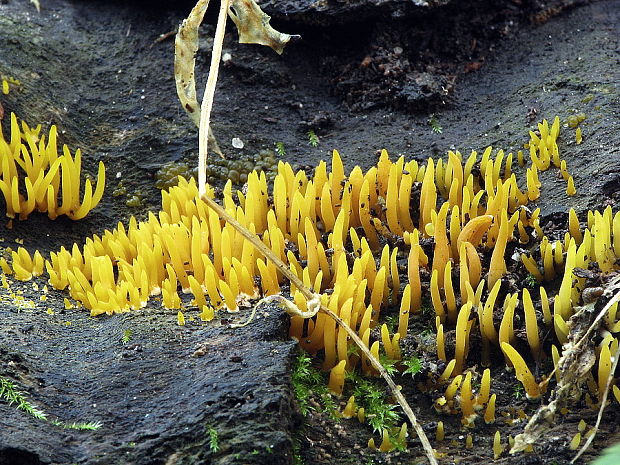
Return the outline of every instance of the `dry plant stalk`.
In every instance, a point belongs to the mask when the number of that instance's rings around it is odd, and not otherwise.
[[[198,27],[201,23],[210,0],[199,0],[188,16],[180,26],[175,38],[175,52],[174,71],[177,94],[181,104],[187,114],[197,127],[200,128],[200,107],[197,101],[196,92],[196,86],[194,73],[195,65],[195,54],[199,47]],[[208,142],[214,152],[223,157],[222,153],[210,127],[209,126]]]
[[[596,360],[595,350],[591,340],[594,333],[600,326],[610,307],[615,303],[620,301],[620,276],[613,279],[607,286],[604,295],[612,297],[597,314],[595,308],[597,302],[585,304],[571,317],[570,326],[569,340],[564,346],[563,354],[557,365],[560,369],[560,380],[550,398],[550,402],[546,405],[539,407],[525,427],[524,432],[516,436],[514,444],[510,452],[512,454],[524,451],[528,446],[534,444],[554,425],[557,412],[579,395],[581,387],[594,364]],[[599,412],[596,428],[598,428],[607,396],[605,392]],[[591,443],[590,438],[574,459],[575,461]],[[610,374],[612,378],[618,359],[618,353]],[[554,369],[548,376],[547,380],[551,379],[556,370]],[[607,390],[611,382],[611,377],[607,382]]]
[[[411,408],[393,380],[379,361],[374,357],[358,335],[337,315],[320,303],[320,297],[305,286],[265,244],[228,214],[221,206],[204,194],[206,182],[205,173],[207,150],[208,129],[224,35],[225,13],[230,7],[233,11],[229,13],[238,27],[241,43],[257,43],[271,46],[276,52],[281,53],[285,45],[293,36],[276,32],[269,24],[269,16],[263,13],[253,0],[222,0],[214,42],[210,70],[201,110],[199,133],[199,190],[202,200],[257,248],[260,253],[274,264],[298,289],[308,301],[309,310],[305,312],[295,311],[296,306],[290,302],[286,306],[286,312],[308,318],[321,311],[333,319],[342,327],[387,383],[391,393],[403,410],[420,439],[430,464],[437,465],[434,450]],[[175,65],[175,77],[180,100],[192,117],[191,112],[187,109],[186,103],[195,97],[194,68],[195,62],[193,55],[197,49],[197,30],[208,4],[208,0],[199,0],[189,17],[183,24],[177,36],[177,44],[175,56],[183,49],[183,75],[179,76],[180,70]],[[189,35],[190,45],[183,44],[183,34]],[[192,27],[196,30],[188,33],[186,27]]]

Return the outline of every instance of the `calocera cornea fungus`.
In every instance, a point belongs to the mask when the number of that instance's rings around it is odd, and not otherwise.
[[[526,392],[526,395],[531,399],[535,399],[539,398],[541,394],[541,390],[539,386],[524,360],[517,350],[512,347],[509,343],[504,342],[500,345],[502,349],[514,366],[517,378],[522,384]]]
[[[518,167],[513,173],[512,155],[485,149],[476,173],[477,154],[473,151],[464,164],[460,152],[448,153],[448,161],[406,162],[402,157],[393,163],[384,150],[377,165],[365,172],[356,166],[347,177],[339,152],[333,152],[331,173],[324,162],[318,165],[312,177],[281,161],[271,188],[264,174],[251,172],[244,192],[233,192],[232,182],[223,187],[223,208],[290,268],[294,275],[321,297],[321,303],[350,325],[376,357],[382,349],[389,359],[400,360],[399,342],[407,336],[412,318],[418,318],[428,278],[436,320],[437,357],[446,361],[445,332],[456,329],[455,353],[436,383],[448,385],[439,410],[456,413],[455,397],[460,388],[460,409],[467,422],[483,409],[485,423],[495,422],[496,394],[490,394],[490,371],[485,369],[478,397],[471,392],[472,371],[465,372],[471,333],[480,327],[483,365],[491,362],[491,350],[499,346],[531,398],[542,394],[522,356],[515,350],[515,331],[524,328],[534,359],[541,355],[538,324],[531,294],[522,290],[525,320],[513,318],[518,304],[518,291],[504,288],[511,295],[498,302],[503,276],[521,266],[505,260],[516,226],[520,243],[532,246],[542,240],[540,261],[536,252],[520,255],[525,268],[539,283],[563,275],[553,314],[544,287],[539,288],[544,324],[554,324],[560,342],[567,340],[567,322],[580,298],[583,282],[574,281],[573,269],[597,261],[604,271],[612,271],[620,251],[620,216],[605,212],[591,215],[583,231],[574,212],[569,212],[569,235],[564,241],[545,238],[540,223],[540,210],[528,211],[525,204],[541,195],[539,172],[556,165],[563,175],[569,174],[557,148],[559,125],[540,124],[539,133],[531,135],[529,145],[531,165],[526,169],[527,192],[517,186]],[[160,295],[163,306],[183,315],[195,310],[203,321],[210,321],[222,310],[238,312],[241,300],[280,293],[286,288],[283,274],[202,200],[194,180],[179,179],[179,185],[162,192],[162,211],[88,239],[84,245],[54,252],[44,262],[51,286],[68,292],[95,315],[143,308],[151,297]],[[23,193],[10,174],[14,167],[8,160],[2,166],[3,192],[15,215],[52,204],[54,213],[79,217],[100,198],[99,184],[85,183],[83,196],[77,194],[81,155],[69,156],[52,162],[46,175],[29,176]],[[338,394],[344,393],[345,372],[359,368],[366,374],[377,374],[365,356],[351,355],[348,335],[323,313],[306,320],[293,316],[289,332],[308,352],[324,354],[323,370],[330,371],[329,389]],[[20,251],[13,256],[12,271],[22,280],[42,268],[43,259]],[[382,313],[389,306],[398,308],[398,327],[393,335],[383,323]],[[305,310],[309,304],[294,284],[288,288],[297,307]],[[349,398],[344,411],[363,420],[366,413]],[[605,375],[607,351],[601,349],[599,376]],[[460,273],[458,286],[454,286],[452,271]],[[526,163],[521,152],[516,153],[520,165]],[[207,185],[207,197],[214,198],[215,192]],[[420,193],[419,204],[410,194],[415,191]],[[180,293],[191,293],[193,299],[182,299]],[[404,240],[395,248],[394,238],[400,236]],[[56,175],[72,173],[66,180]],[[554,362],[558,351],[551,348]],[[373,252],[381,253],[376,261]]]
[[[6,203],[6,215],[10,218],[17,216],[22,220],[27,218],[33,211],[46,212],[51,220],[63,214],[74,220],[82,219],[99,203],[103,196],[105,184],[105,167],[103,162],[99,162],[96,188],[88,178],[84,183],[83,196],[80,201],[81,168],[82,160],[79,148],[73,157],[65,144],[62,149],[62,155],[58,154],[56,125],[51,127],[46,142],[46,136],[41,134],[41,126],[32,129],[23,121],[19,124],[15,114],[11,112],[10,133],[10,141],[6,140],[0,130],[0,187]]]

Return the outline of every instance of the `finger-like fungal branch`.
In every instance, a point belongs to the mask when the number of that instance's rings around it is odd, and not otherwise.
[[[374,357],[362,340],[351,327],[332,311],[320,303],[319,312],[323,313],[335,320],[338,325],[344,329],[355,344],[387,383],[391,393],[401,407],[419,437],[429,461],[432,465],[438,465],[433,449],[425,433],[408,403],[395,383],[378,359]],[[252,243],[264,257],[271,261],[276,267],[304,296],[308,302],[317,300],[317,295],[304,285],[302,281],[261,241],[224,210],[223,208],[207,195],[202,195],[202,200],[246,239]]]

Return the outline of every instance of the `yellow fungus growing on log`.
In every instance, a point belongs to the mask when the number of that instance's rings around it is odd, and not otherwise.
[[[484,370],[481,382],[479,394],[476,398],[475,403],[478,408],[484,405],[489,401],[490,395],[491,378],[490,374],[490,370],[488,368]]]
[[[429,157],[424,174],[420,198],[420,224],[419,228],[423,229],[427,224],[431,223],[431,212],[436,210],[437,194],[435,182],[435,178],[434,161]]]
[[[509,358],[515,368],[517,379],[522,383],[527,395],[528,399],[536,399],[540,397],[541,391],[526,363],[519,353],[507,342],[502,342],[501,347],[506,356]]]
[[[439,421],[437,424],[435,438],[438,441],[443,441],[445,437],[445,432],[444,425],[443,421]]]
[[[560,314],[555,313],[553,317],[554,327],[556,336],[562,345],[568,342],[569,329],[567,324]]]
[[[452,359],[446,366],[446,367],[443,372],[439,377],[438,379],[438,383],[441,384],[445,383],[451,376],[453,371],[456,364],[456,360]]]
[[[448,262],[451,257],[451,250],[446,231],[446,222],[449,205],[446,201],[441,207],[434,222],[434,235],[435,243],[432,267],[433,273],[436,269],[438,273],[437,282],[440,288],[444,287],[444,271]]]
[[[494,219],[492,215],[482,215],[471,219],[463,228],[457,239],[459,249],[462,242],[470,242],[475,248],[479,243],[492,224]]]
[[[537,282],[542,282],[544,279],[543,275],[537,265],[534,259],[524,254],[521,254],[521,260],[524,265],[529,273],[535,278]]]
[[[463,376],[459,374],[453,380],[447,388],[445,392],[445,398],[447,401],[451,401],[455,396],[457,391],[461,384],[463,377]]]
[[[578,431],[583,433],[585,430],[587,426],[587,425],[584,419],[581,419],[578,425]]]
[[[344,387],[346,361],[342,360],[330,370],[330,374],[329,378],[328,387],[331,392],[336,395],[341,395]]]
[[[486,424],[491,424],[495,422],[495,412],[496,398],[496,394],[492,394],[485,410],[484,416],[484,420]]]
[[[438,277],[439,273],[436,269],[432,271],[430,285],[431,298],[433,307],[434,307],[436,316],[443,322],[445,321],[446,315],[441,298],[439,286],[438,281]]]
[[[506,210],[502,210],[501,215],[501,221],[498,238],[492,253],[488,277],[488,288],[491,289],[495,284],[506,272],[506,265],[504,256],[509,237],[512,232],[511,223],[508,218]]]
[[[471,302],[466,302],[461,308],[458,314],[456,329],[455,358],[456,360],[455,373],[461,373],[463,369],[463,365],[466,359],[469,345],[469,336],[471,328],[471,322],[468,320],[471,312],[472,306]]]
[[[444,292],[446,300],[446,304],[448,316],[448,321],[452,323],[456,322],[457,316],[457,306],[455,294],[452,281],[452,268],[451,263],[449,260],[446,264],[444,272]]]
[[[407,284],[404,289],[400,305],[399,316],[399,320],[397,332],[400,334],[402,338],[406,337],[409,319],[409,315],[411,311],[411,285]]]
[[[463,382],[461,386],[460,393],[460,403],[461,411],[463,416],[462,421],[463,425],[467,427],[472,426],[476,417],[473,400],[473,395],[471,383],[472,375],[471,371],[468,371]]]
[[[393,445],[390,439],[389,433],[387,429],[383,429],[382,432],[382,441],[378,449],[382,452],[388,452],[393,449]]]
[[[355,402],[355,398],[354,396],[350,396],[344,409],[342,413],[342,417],[345,418],[351,418],[356,415],[357,411],[356,405]]]
[[[609,345],[605,344],[602,348],[599,356],[598,365],[598,391],[599,399],[603,400],[602,399],[607,387],[607,383],[611,370],[612,362],[612,358],[610,350]]]
[[[573,176],[569,176],[567,183],[566,193],[568,196],[572,196],[576,194],[576,188],[575,188]]]
[[[541,348],[536,315],[529,291],[525,287],[522,292],[522,297],[525,315],[526,331],[527,339],[534,359],[538,361],[541,357]]]
[[[569,445],[569,449],[572,450],[577,450],[581,442],[581,433],[577,432],[573,437],[570,442]]]
[[[578,127],[575,132],[575,136],[576,142],[578,145],[582,143],[583,139],[582,135],[582,131],[581,128]]]
[[[502,446],[500,432],[496,430],[493,441],[493,448],[494,460],[497,460],[502,454],[504,450],[504,446]]]
[[[79,202],[81,178],[81,153],[78,148],[73,158],[67,146],[63,146],[61,155],[58,154],[56,138],[57,130],[55,126],[51,127],[47,144],[44,136],[39,137],[39,128],[33,131],[23,121],[20,129],[15,114],[11,114],[11,142],[7,144],[0,130],[0,154],[3,160],[1,170],[0,189],[6,201],[7,214],[11,219],[18,213],[21,220],[25,219],[36,209],[42,212],[47,212],[51,220],[63,214],[75,220],[81,219],[97,206],[102,197],[105,183],[105,166],[100,161],[95,192],[90,180],[85,181],[83,201]],[[62,194],[62,206],[57,206],[58,194]],[[18,144],[18,140],[23,140],[28,143]]]
[[[583,240],[583,235],[580,228],[580,224],[576,213],[574,209],[570,207],[569,212],[569,222],[568,227],[570,234],[575,240],[577,245],[581,244]]]

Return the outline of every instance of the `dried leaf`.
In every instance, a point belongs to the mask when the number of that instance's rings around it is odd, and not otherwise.
[[[199,0],[186,19],[181,24],[175,39],[175,52],[174,71],[177,93],[182,106],[197,127],[200,127],[200,106],[197,101],[195,77],[194,71],[195,67],[195,55],[199,46],[198,28],[202,22],[210,0]],[[210,127],[209,126],[208,142],[214,152],[223,157],[222,153]]]
[[[209,0],[199,0],[186,19],[181,24],[175,39],[175,51],[174,72],[177,91],[181,104],[197,127],[200,125],[200,106],[197,101],[194,71],[195,65],[195,54],[199,47],[198,28],[202,21],[205,13],[208,6]]]
[[[254,0],[232,0],[229,12],[229,15],[236,25],[239,33],[239,43],[249,43],[265,45],[270,47],[279,54],[282,54],[285,46],[292,38],[300,37],[287,34],[281,33],[272,28],[269,23],[270,17],[261,10]]]

